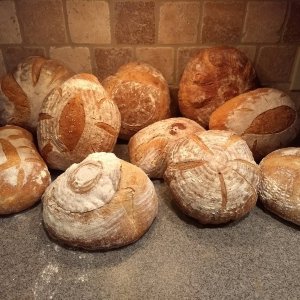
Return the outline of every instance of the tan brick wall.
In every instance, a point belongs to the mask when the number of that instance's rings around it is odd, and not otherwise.
[[[61,60],[78,72],[93,72],[101,80],[116,71],[118,67],[125,63],[136,59],[150,63],[161,70],[171,86],[174,96],[183,70],[189,58],[201,48],[214,45],[227,44],[239,48],[254,62],[261,84],[288,89],[294,64],[297,49],[300,45],[300,0],[294,0],[151,0],[6,0],[0,0],[0,74],[13,69],[20,59],[29,55],[43,55]]]

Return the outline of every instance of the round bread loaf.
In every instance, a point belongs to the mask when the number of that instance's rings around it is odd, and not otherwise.
[[[102,84],[119,108],[121,115],[121,121],[120,138],[128,140],[132,136],[141,129],[157,121],[171,117],[170,116],[170,98],[168,84],[160,72],[153,67],[145,63],[133,62],[125,65],[120,68],[115,75],[107,77],[102,83]]]
[[[59,62],[55,60],[46,59],[42,57],[35,56],[33,57],[29,57],[22,62],[18,64],[16,71],[12,74],[9,74],[0,80],[0,121],[1,125],[10,124],[18,125],[29,129],[35,131],[37,126],[38,116],[43,102],[47,95],[55,88],[59,86],[67,79],[71,77],[74,73],[68,69]]]
[[[191,135],[178,141],[171,154],[168,159],[166,171],[164,177],[174,197],[174,200],[182,211],[186,214],[196,219],[203,224],[219,224],[239,219],[245,215],[256,205],[260,175],[259,169],[254,160],[252,154],[245,141],[233,133],[228,131],[215,131],[205,131]]]
[[[180,82],[179,91],[179,107],[183,116],[195,120],[201,125],[208,128],[209,118],[212,112],[226,101],[254,87],[255,72],[251,62],[244,54],[235,48],[224,47],[209,48],[201,49],[198,54],[191,59],[186,66]]]
[[[262,178],[259,191],[260,199],[265,207],[272,212],[284,219],[294,223],[300,226],[300,148],[294,148],[285,148],[274,151],[265,157],[260,163]]]
[[[8,125],[0,128],[0,214],[6,214],[17,213],[30,207],[37,202],[51,181],[50,175],[46,165],[38,153],[33,143],[32,135],[24,129],[13,125]]]
[[[104,89],[98,81],[96,77],[90,74],[79,74],[72,77],[63,83],[60,88],[55,89],[44,101],[39,117],[38,130],[38,143],[41,154],[49,166],[54,169],[64,170],[73,163],[82,161],[89,154],[95,152],[109,152],[113,150],[117,139],[120,127],[120,114],[116,105],[109,97]]]
[[[210,129],[226,130],[231,130],[242,137],[245,140],[252,151],[255,159],[259,160],[269,153],[279,148],[287,146],[297,135],[299,130],[299,120],[295,103],[283,92],[272,88],[260,88],[243,94],[242,94],[228,101],[218,108],[211,116],[209,126]]]
[[[142,129],[131,138],[128,145],[130,161],[132,163],[143,169],[146,174],[151,178],[162,178],[166,167],[167,156],[168,157],[172,149],[177,140],[185,136],[198,132],[204,131],[204,128],[197,123],[189,119],[179,117],[177,118],[172,118],[159,121],[152,124]]]
[[[157,214],[158,204],[157,198],[153,184],[143,171],[139,168],[118,158],[112,153],[93,153],[80,163],[72,165],[49,186],[43,196],[43,216],[44,224],[50,236],[68,245],[92,250],[117,248],[131,243],[137,240],[148,230]]]

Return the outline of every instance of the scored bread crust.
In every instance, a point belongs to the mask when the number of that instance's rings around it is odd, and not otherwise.
[[[44,101],[39,117],[38,132],[38,142],[40,151],[50,168],[64,170],[73,163],[82,161],[89,153],[105,151],[106,152],[112,152],[116,142],[120,128],[120,114],[116,105],[109,97],[95,76],[88,74],[78,74],[65,81],[61,86],[53,91]]]
[[[196,122],[186,118],[179,117],[175,118],[170,118],[156,122],[142,129],[133,136],[131,137],[128,146],[130,162],[138,166],[151,178],[162,178],[167,165],[167,158],[174,145],[178,139],[196,132],[204,131],[205,129]]]
[[[170,96],[167,82],[159,71],[150,65],[138,62],[133,62],[122,66],[115,75],[110,76],[105,79],[102,84],[116,104],[117,104],[121,114],[121,122],[120,137],[127,140],[133,135],[141,129],[157,121],[171,117],[170,116]]]
[[[194,120],[204,127],[208,128],[209,118],[212,112],[226,101],[254,87],[255,72],[251,62],[242,52],[237,49],[229,47],[214,47],[210,48],[201,49],[198,54],[191,59],[186,66],[180,81],[178,97],[179,105],[180,110],[183,116]]]
[[[262,178],[259,193],[260,199],[265,207],[272,212],[282,218],[300,226],[300,148],[290,147],[289,148],[285,148],[274,151],[265,157],[260,163]]]
[[[139,168],[118,158],[112,153],[93,153],[80,163],[73,165],[69,168],[52,183],[43,195],[43,218],[45,227],[51,237],[67,245],[91,250],[108,249],[124,246],[138,240],[148,229],[157,215],[158,203],[157,198],[153,184],[143,171]]]
[[[47,95],[54,89],[62,84],[67,79],[74,75],[74,73],[59,62],[58,61],[37,56],[30,56],[20,63],[18,65],[16,70],[12,74],[8,74],[0,81],[0,124],[13,124],[27,128],[34,131],[37,126],[38,116],[43,102]]]
[[[239,219],[248,213],[256,205],[260,175],[259,169],[254,160],[252,154],[245,141],[232,132],[226,131],[210,130],[194,134],[186,138],[182,138],[175,146],[167,162],[167,167],[164,177],[173,195],[174,200],[181,210],[186,214],[196,219],[203,224],[219,224]]]
[[[247,143],[253,153],[255,159],[259,160],[269,153],[279,148],[287,146],[298,135],[300,123],[295,103],[284,92],[271,88],[260,88],[255,90],[242,94],[226,102],[212,113],[209,125],[209,129],[227,130],[231,130],[242,137]]]
[[[24,129],[13,125],[8,125],[0,128],[0,214],[10,214],[19,212],[28,208],[35,204],[39,199],[48,185],[50,184],[51,180],[47,167],[34,146],[32,135]]]

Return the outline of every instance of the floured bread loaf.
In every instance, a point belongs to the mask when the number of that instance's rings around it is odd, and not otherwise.
[[[244,54],[235,48],[224,47],[209,48],[201,49],[197,55],[192,58],[186,66],[180,82],[179,91],[179,107],[183,116],[194,120],[204,127],[208,127],[209,119],[212,112],[226,101],[254,87],[255,72],[252,64]]]
[[[141,237],[149,228],[157,214],[158,204],[157,198],[153,184],[143,171],[137,167],[119,159],[113,153],[93,153],[80,163],[72,165],[49,186],[43,196],[43,214],[44,224],[50,236],[68,245],[92,250],[116,248],[132,243]]]
[[[209,125],[210,129],[227,130],[232,130],[243,138],[251,149],[256,160],[259,160],[269,153],[279,148],[287,146],[297,135],[299,130],[299,120],[295,103],[283,92],[272,88],[261,88],[242,94],[228,101],[218,108],[211,116]]]
[[[260,188],[260,199],[265,207],[272,212],[284,219],[292,222],[300,226],[300,148],[294,148],[285,148],[274,151],[265,157],[260,163],[262,178]]]
[[[104,87],[115,102],[117,104],[121,114],[121,124],[120,137],[127,140],[133,135],[141,129],[157,121],[170,117],[170,98],[168,86],[166,81],[160,72],[148,64],[135,62],[133,63],[129,63],[121,67],[114,76],[107,77],[102,83]]]
[[[179,118],[172,118],[159,121],[152,124],[142,129],[131,138],[128,145],[130,161],[132,163],[143,169],[150,178],[162,178],[166,167],[166,161],[176,141],[181,138],[196,132],[204,131],[204,128],[194,121],[184,118],[177,117]]]
[[[59,86],[67,79],[73,75],[73,72],[68,69],[59,62],[55,60],[46,59],[42,57],[35,56],[33,57],[29,57],[22,62],[18,64],[16,71],[12,74],[9,74],[0,80],[0,122],[2,125],[9,124],[15,124],[32,130],[36,129],[38,117],[42,103],[48,94],[55,88]]]
[[[60,88],[56,89],[45,99],[39,116],[38,131],[38,143],[41,154],[50,168],[64,170],[73,163],[82,161],[87,155],[93,152],[109,152],[113,150],[117,139],[120,127],[120,114],[116,105],[109,97],[104,89],[98,81],[96,77],[90,74],[79,74],[72,77],[63,83]]]
[[[47,187],[50,183],[51,179],[46,165],[38,153],[33,143],[32,135],[24,129],[16,126],[8,125],[0,128],[0,214],[6,214],[17,213],[30,207],[37,202]]]
[[[206,224],[219,224],[238,219],[247,214],[256,205],[260,174],[259,169],[254,160],[252,154],[245,141],[233,133],[228,131],[210,131],[212,130],[198,133],[179,140],[169,157],[167,169],[164,175],[166,181],[169,186],[175,201],[184,213],[196,219],[201,223]]]

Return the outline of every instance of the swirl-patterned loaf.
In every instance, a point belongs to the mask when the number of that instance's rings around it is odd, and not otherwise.
[[[242,94],[226,102],[212,113],[209,125],[210,129],[225,130],[231,130],[242,137],[247,143],[253,153],[255,159],[259,160],[269,153],[279,148],[287,146],[297,136],[299,129],[299,120],[295,103],[284,92],[270,88],[261,88]]]
[[[127,140],[141,129],[157,121],[170,117],[170,98],[168,84],[160,72],[153,67],[145,63],[133,62],[125,65],[120,68],[115,75],[107,77],[102,83],[104,87],[115,102],[117,104],[121,114],[121,122],[120,137]]]
[[[32,135],[24,129],[13,125],[8,125],[0,128],[0,214],[6,214],[17,213],[30,207],[37,202],[47,187],[50,183],[51,179],[46,165],[38,153],[33,143]]]
[[[47,230],[52,237],[68,245],[92,250],[116,248],[129,244],[137,240],[148,230],[157,214],[158,205],[157,198],[153,184],[143,171],[137,167],[119,159],[113,153],[93,153],[80,163],[72,165],[49,186],[43,196],[43,214],[44,224]]]
[[[252,154],[245,141],[238,136],[231,132],[225,131],[214,131],[210,130],[201,132],[182,139],[178,141],[171,154],[168,161],[168,166],[164,175],[166,181],[169,186],[175,201],[184,213],[196,219],[201,223],[206,224],[219,224],[239,219],[249,212],[256,205],[260,175],[259,169],[254,160]]]
[[[295,148],[291,147],[277,150],[266,156],[260,163],[262,178],[260,188],[260,199],[265,207],[272,212],[284,219],[294,223],[300,226],[300,148]]]
[[[64,170],[73,163],[82,161],[89,154],[95,152],[109,152],[113,150],[117,139],[120,127],[120,114],[116,105],[109,97],[104,89],[98,81],[96,77],[90,74],[78,74],[65,81],[62,85],[51,93],[46,99],[43,104],[39,118],[38,129],[38,141],[41,154],[49,166],[54,169]]]
[[[197,55],[192,58],[186,66],[180,82],[179,93],[179,107],[183,116],[194,120],[204,127],[208,128],[209,118],[212,112],[226,101],[254,87],[255,72],[252,64],[242,52],[234,48],[226,47],[202,48]]]
[[[29,57],[22,62],[18,64],[16,71],[12,74],[9,74],[0,80],[0,123],[3,125],[8,124],[12,124],[27,128],[35,132],[37,125],[38,117],[42,103],[48,94],[54,89],[59,86],[67,79],[71,77],[74,73],[68,69],[59,62],[55,60],[51,60],[37,56]]]
[[[204,130],[199,124],[189,119],[179,117],[177,118],[172,118],[159,121],[152,124],[142,129],[131,138],[128,145],[130,161],[132,163],[143,169],[146,174],[151,178],[162,178],[166,167],[167,158],[177,140],[185,136],[187,136],[196,132],[200,132]]]

